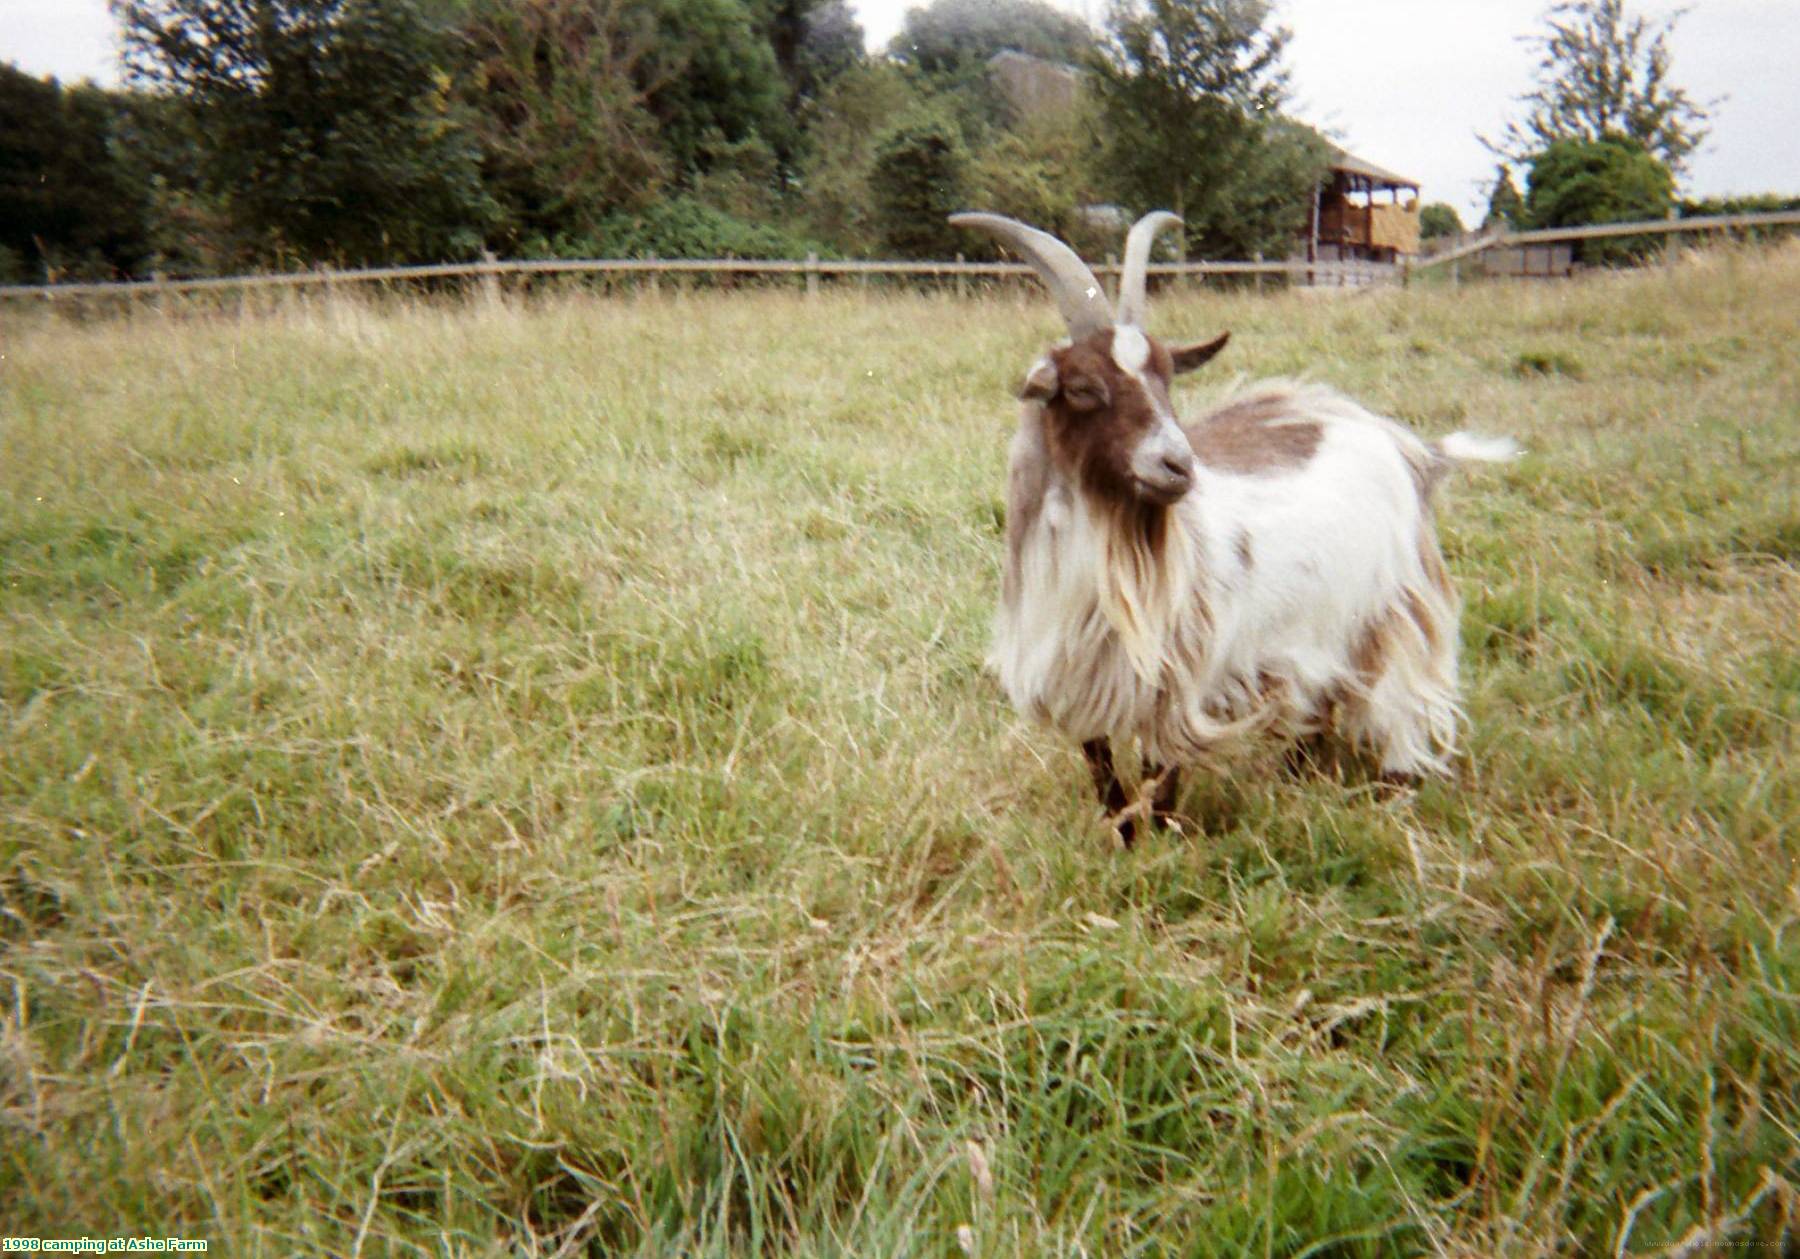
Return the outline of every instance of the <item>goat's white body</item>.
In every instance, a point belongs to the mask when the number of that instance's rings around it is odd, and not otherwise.
[[[1194,488],[1174,506],[1172,531],[1154,566],[1132,555],[1101,508],[1048,467],[1036,405],[1028,402],[1012,452],[1014,467],[1042,465],[1047,480],[1042,507],[1010,560],[1015,570],[997,620],[993,665],[1014,706],[1079,739],[1137,738],[1149,760],[1163,764],[1195,762],[1224,739],[1268,726],[1295,736],[1326,728],[1376,748],[1384,770],[1409,774],[1443,769],[1457,725],[1456,600],[1440,567],[1424,486],[1439,455],[1407,430],[1322,387],[1263,385],[1251,396],[1281,402],[1280,422],[1318,423],[1320,442],[1303,463],[1246,474],[1200,466]]]

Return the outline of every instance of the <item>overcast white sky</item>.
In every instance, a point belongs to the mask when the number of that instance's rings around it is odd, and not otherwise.
[[[1534,31],[1549,0],[1276,0],[1277,13],[1296,33],[1290,51],[1296,115],[1334,134],[1353,153],[1422,182],[1425,199],[1451,202],[1467,219],[1479,217],[1495,164],[1474,133],[1498,133],[1530,81],[1531,53],[1516,37]],[[1726,96],[1714,111],[1712,139],[1692,164],[1685,190],[1693,195],[1800,191],[1800,0],[1693,0],[1674,38],[1673,79],[1700,100]],[[0,0],[0,58],[33,73],[117,81],[116,31],[104,0]],[[885,44],[915,0],[851,0],[875,49]],[[1105,0],[1052,0],[1095,22],[1104,16]],[[1640,0],[1632,10],[1658,16],[1676,7],[1661,0]]]

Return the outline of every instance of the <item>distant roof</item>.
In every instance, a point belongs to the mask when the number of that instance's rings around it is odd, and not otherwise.
[[[1416,191],[1421,187],[1417,181],[1385,169],[1334,146],[1332,152],[1331,169],[1360,177],[1380,187],[1410,188]]]

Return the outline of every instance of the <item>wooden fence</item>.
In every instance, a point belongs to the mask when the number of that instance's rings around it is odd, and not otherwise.
[[[0,286],[0,298],[53,298],[92,295],[152,296],[172,293],[414,282],[437,279],[469,278],[491,283],[508,276],[586,275],[643,277],[652,284],[661,276],[799,277],[810,293],[817,293],[821,278],[921,277],[955,281],[961,290],[973,279],[1033,276],[1031,267],[1022,263],[952,261],[873,260],[829,260],[810,255],[805,260],[693,259],[578,259],[502,260],[338,270],[323,266],[307,271],[234,276]],[[1155,263],[1148,268],[1151,274],[1171,276],[1245,275],[1317,275],[1323,283],[1369,274],[1372,264],[1283,261]],[[1121,268],[1115,262],[1094,265],[1096,277],[1115,281]]]
[[[494,292],[501,278],[558,275],[637,276],[653,284],[662,276],[798,277],[810,295],[817,292],[822,278],[920,277],[951,281],[964,293],[970,280],[1031,276],[1026,264],[955,261],[827,260],[811,255],[802,260],[689,259],[579,259],[499,260],[489,256],[474,262],[336,270],[323,267],[308,271],[234,276],[0,286],[0,299],[40,299],[108,295],[130,297],[213,291],[415,282],[439,279],[473,278]],[[1260,286],[1263,276],[1285,276],[1312,286],[1361,286],[1373,283],[1407,283],[1412,275],[1458,262],[1489,250],[1542,243],[1667,233],[1721,233],[1800,225],[1800,211],[1781,211],[1483,235],[1438,254],[1405,260],[1401,265],[1297,259],[1166,263],[1150,264],[1149,274],[1167,277],[1250,276]],[[1120,267],[1112,261],[1092,268],[1098,278],[1116,280]]]
[[[1407,268],[1415,273],[1441,266],[1453,266],[1462,260],[1492,250],[1599,239],[1664,234],[1720,234],[1780,227],[1800,226],[1800,211],[1776,211],[1763,213],[1705,216],[1512,232],[1486,232],[1443,252],[1410,260]]]

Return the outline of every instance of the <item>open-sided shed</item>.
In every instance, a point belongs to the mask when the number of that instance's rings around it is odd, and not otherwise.
[[[1401,255],[1418,253],[1420,237],[1418,182],[1342,150],[1334,149],[1328,179],[1316,189],[1308,233],[1307,259],[1327,261],[1363,260],[1393,264]]]

